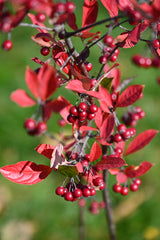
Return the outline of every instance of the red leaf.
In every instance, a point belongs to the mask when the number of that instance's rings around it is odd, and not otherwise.
[[[98,159],[102,154],[102,150],[99,144],[95,141],[93,145],[92,146],[90,154],[90,158],[89,161],[92,162]]]
[[[133,178],[141,176],[147,172],[153,165],[153,164],[147,161],[142,162],[139,166],[136,166],[132,165],[125,169],[125,174],[128,176],[126,177]]]
[[[53,151],[54,151],[55,147],[53,145],[47,144],[42,144],[38,145],[35,149],[38,153],[43,155],[48,158],[51,159]]]
[[[79,93],[83,93],[94,97],[96,98],[100,98],[100,93],[95,91],[88,91],[84,89],[83,84],[81,81],[77,80],[72,80],[67,84],[66,88]]]
[[[91,131],[89,130],[94,131],[98,131],[98,129],[88,126],[84,126],[86,125],[82,126],[79,128],[80,133],[81,132],[86,131]]]
[[[57,83],[56,70],[55,68],[46,63],[40,68],[37,78],[38,76],[39,88],[39,95],[42,101],[44,101],[55,91],[57,87]]]
[[[79,162],[75,165],[79,173],[83,173],[83,167],[81,163]]]
[[[28,66],[25,73],[25,80],[28,87],[31,92],[34,96],[36,98],[40,97],[39,96],[39,85],[37,75],[35,72],[36,71],[31,70]]]
[[[78,28],[76,24],[76,17],[74,13],[69,13],[71,14],[68,14],[67,22],[70,27],[74,30],[77,30]]]
[[[18,10],[12,18],[12,24],[11,22],[12,27],[16,27],[22,20],[23,22],[23,20],[25,17],[27,13],[27,9],[23,7],[19,8]]]
[[[127,177],[126,174],[125,174],[122,172],[118,172],[117,176],[116,177],[116,178],[118,184],[125,183],[127,181]]]
[[[93,23],[96,21],[98,13],[98,5],[97,0],[91,0],[93,1],[88,0],[85,0],[83,6],[83,14],[82,23],[82,27],[84,27]],[[92,28],[88,29],[86,30],[88,31]]]
[[[16,183],[23,184],[32,185],[37,183],[41,181],[47,177],[50,173],[53,170],[49,167],[44,165],[38,165],[33,162],[27,161],[22,161],[15,164],[6,166],[5,166],[1,168],[0,169],[1,174],[5,177],[11,181]]]
[[[19,106],[24,107],[29,107],[35,105],[36,103],[23,89],[19,89],[13,92],[12,93],[10,96],[11,100],[17,103]]]
[[[32,22],[32,23],[41,27],[44,27],[45,29],[45,25],[42,23],[38,21],[37,20],[36,16],[34,14],[28,13],[28,16]],[[36,28],[39,32],[46,33],[48,33],[48,31],[44,29]]]
[[[147,24],[141,23],[139,24],[134,28],[133,29],[132,31],[125,32],[121,34],[116,38],[117,42],[119,42],[118,46],[122,47],[123,48],[129,48],[133,47],[137,44],[140,39],[141,34],[148,26]]]
[[[100,130],[100,136],[103,140],[107,141],[107,139],[111,134],[113,130],[115,122],[114,117],[111,113],[103,122],[101,127]]]
[[[107,0],[101,0],[101,1],[104,6],[108,11],[111,17],[117,16],[118,15],[118,11],[117,0],[111,0],[113,1]]]
[[[152,129],[148,129],[150,130],[147,130],[141,133],[137,136],[136,137],[130,144],[127,149],[125,153],[125,157],[126,156],[135,152],[138,151],[143,148],[148,144],[149,144],[151,140],[155,137],[158,132],[159,131]]]
[[[112,91],[116,91],[116,90],[120,83],[120,70],[116,68],[112,70],[107,77],[109,78],[113,78],[111,87]],[[105,65],[104,70],[106,73],[109,69],[109,66],[107,65]]]
[[[122,92],[123,93],[119,96],[118,101],[116,107],[126,107],[133,104],[135,102],[142,97],[141,96],[141,95],[143,91],[144,85],[132,85],[128,87]]]
[[[102,111],[100,107],[98,107],[98,110],[95,117],[95,123],[98,128],[100,128],[102,124],[103,119],[103,115]]]
[[[113,106],[111,98],[109,92],[104,88],[100,85],[99,86],[99,93],[98,91],[99,95],[98,97],[100,100],[100,104],[103,111],[106,112],[110,113],[110,109],[108,109],[113,107]]]
[[[103,156],[102,160],[95,165],[95,168],[96,166],[98,170],[103,170],[112,168],[121,167],[127,164],[126,163],[122,158],[117,157],[113,157]]]

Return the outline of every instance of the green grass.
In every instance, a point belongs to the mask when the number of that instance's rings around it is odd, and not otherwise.
[[[14,45],[13,50],[9,52],[0,51],[1,56],[0,61],[1,72],[0,75],[0,151],[0,166],[26,160],[33,161],[44,164],[49,164],[49,161],[44,157],[38,155],[33,149],[40,143],[46,141],[44,139],[28,136],[23,128],[24,119],[32,115],[34,108],[21,108],[9,100],[11,92],[18,88],[22,88],[29,92],[25,83],[24,78],[25,70],[27,65],[34,69],[38,65],[30,60],[34,56],[40,57],[39,47],[30,40],[31,31],[33,35],[36,31],[30,29],[18,28],[12,32]],[[77,203],[68,203],[61,198],[55,195],[55,188],[62,183],[63,177],[53,172],[44,182],[31,186],[18,185],[10,182],[1,176],[0,192],[4,187],[4,193],[0,197],[0,203],[2,202],[4,207],[0,217],[0,239],[1,239],[5,228],[9,223],[15,220],[24,221],[29,221],[33,224],[35,231],[34,236],[29,239],[38,240],[61,240],[78,239],[78,210]],[[159,141],[160,139],[159,134],[145,149],[138,152],[127,158],[128,163],[133,164],[137,164],[143,161],[150,161],[156,165],[142,178],[141,190],[143,193],[143,201],[136,208],[123,218],[121,216],[117,224],[117,235],[119,240],[143,240],[144,232],[150,227],[154,227],[160,231],[159,213],[160,209],[159,201],[160,197],[160,190],[159,171],[160,167],[159,158],[160,154]],[[130,59],[133,54],[142,51],[142,46],[139,45],[132,49],[122,49],[120,56],[120,68],[122,71],[122,80],[134,76],[138,75],[133,84],[145,84],[144,94],[144,98],[138,101],[136,105],[140,105],[146,113],[145,119],[139,121],[136,131],[140,132],[152,128],[160,130],[160,116],[159,112],[160,106],[159,96],[160,88],[156,81],[158,74],[158,70],[154,69],[141,69],[133,65]],[[108,239],[107,228],[104,211],[101,211],[99,215],[94,216],[87,210],[89,202],[86,208],[85,218],[87,233],[86,240],[99,240]],[[127,199],[131,199],[134,193],[129,194],[129,197],[125,197],[117,196],[111,189],[115,180],[114,176],[110,176],[110,191],[113,207],[120,206],[121,202],[126,203],[121,210],[128,208],[134,203],[132,200],[127,204]],[[93,67],[92,75],[97,74],[99,67],[97,56],[100,50],[94,47],[90,57],[93,62]],[[54,115],[49,121],[49,130],[59,132],[57,121],[58,117]],[[64,92],[59,92],[55,95],[56,97],[59,93],[65,95],[68,100],[72,100],[74,95]],[[81,15],[79,6],[77,12],[79,19]],[[5,39],[1,34],[1,41]],[[100,192],[97,199],[101,199]],[[80,44],[76,42],[78,48]],[[16,240],[13,235],[12,240]],[[118,211],[115,215],[119,215]],[[159,237],[151,239],[159,239]]]

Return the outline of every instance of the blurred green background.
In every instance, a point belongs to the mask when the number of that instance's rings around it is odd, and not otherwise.
[[[2,176],[0,178],[0,240],[61,240],[78,239],[78,226],[79,210],[77,202],[71,203],[55,195],[55,188],[61,184],[64,178],[56,173],[52,173],[47,179],[40,183],[32,186],[27,186],[15,184],[9,181]],[[34,29],[21,27],[17,27],[12,33],[12,38],[14,46],[12,50],[7,52],[0,50],[0,166],[11,164],[21,161],[27,160],[37,162],[35,163],[50,164],[47,159],[37,154],[33,149],[40,143],[46,143],[49,139],[28,136],[23,127],[24,120],[32,115],[34,108],[20,108],[14,103],[10,101],[10,93],[19,87],[29,92],[25,83],[24,78],[26,66],[30,66],[33,70],[39,66],[30,60],[33,57],[39,57],[43,60],[45,58],[40,55],[40,47],[33,42],[30,37],[38,32]],[[129,164],[138,164],[142,161],[150,161],[156,165],[146,174],[142,178],[142,185],[137,193],[131,193],[125,197],[120,196],[114,193],[111,188],[115,181],[114,175],[109,178],[110,194],[114,211],[117,230],[117,238],[120,240],[139,240],[160,239],[160,183],[159,179],[160,165],[160,152],[159,143],[160,137],[158,134],[155,139],[144,149],[128,157],[126,160]],[[135,106],[141,106],[146,113],[146,117],[138,122],[137,129],[138,132],[153,128],[159,130],[160,126],[160,115],[159,111],[160,107],[160,86],[157,82],[157,78],[160,73],[158,69],[141,69],[131,63],[131,56],[136,53],[146,54],[148,47],[141,43],[131,49],[121,49],[119,57],[120,67],[122,73],[121,78],[123,80],[133,76],[137,76],[133,81],[134,84],[145,84],[144,97],[135,104]],[[91,200],[89,200],[85,208],[86,236],[86,240],[98,240],[109,239],[105,215],[103,210],[96,216],[92,215],[88,210]],[[100,67],[98,60],[100,52],[96,45],[91,51],[89,59],[93,64],[92,75],[96,76]],[[49,121],[49,131],[58,132],[64,130],[58,128],[57,120],[59,116],[54,115]],[[81,27],[82,5],[82,1],[73,1],[77,4],[76,13],[78,26]],[[107,16],[106,11],[99,2],[101,10],[97,19],[102,19]],[[76,49],[80,50],[82,45],[76,37],[75,42]],[[107,28],[98,26],[95,31],[105,32]],[[0,39],[1,44],[8,36],[1,34]],[[68,100],[74,96],[63,92]],[[101,201],[101,193],[97,194],[98,201]],[[114,38],[118,33],[119,30],[113,33]],[[119,111],[119,115],[122,115],[122,111]]]

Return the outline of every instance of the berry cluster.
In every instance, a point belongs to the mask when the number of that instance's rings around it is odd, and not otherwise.
[[[67,201],[75,201],[82,197],[87,197],[94,196],[96,194],[96,190],[90,185],[84,185],[81,183],[80,182],[76,184],[73,178],[71,178],[70,182],[67,183],[65,187],[61,186],[60,186],[56,188],[56,194],[62,197]]]
[[[142,56],[138,54],[136,56],[135,54],[132,58],[132,61],[137,65],[141,67],[148,68],[153,66],[154,67],[159,68],[160,66],[160,58],[156,57],[158,58],[152,58],[154,59],[147,57]]]
[[[145,113],[142,109],[141,107],[134,107],[133,110],[131,110],[127,112],[122,116],[122,120],[126,125],[131,126],[136,126],[137,122],[141,119],[145,117]]]
[[[41,121],[37,123],[34,119],[30,118],[29,118],[27,119],[26,119],[24,123],[24,127],[27,131],[28,134],[32,136],[35,135],[41,135],[46,132],[47,128],[47,124],[45,122]]]
[[[131,183],[129,187],[126,185],[123,186],[119,184],[114,184],[113,187],[113,191],[117,193],[119,193],[124,196],[127,195],[128,195],[129,191],[130,188],[130,191],[134,192],[138,190],[140,185],[141,185],[141,180],[137,178],[138,179],[134,179],[132,183]]]
[[[113,136],[112,134],[108,140],[108,142],[112,143],[114,142],[118,143],[122,141],[125,141],[132,137],[134,137],[136,133],[136,129],[133,127],[127,128],[125,124],[119,124],[117,127],[117,134],[116,132]],[[122,151],[118,149],[119,150],[115,150],[118,152],[119,151]]]
[[[93,104],[92,103],[89,107],[85,102],[81,102],[78,106],[79,107],[73,106],[71,107],[69,111],[70,114],[68,115],[67,119],[70,123],[74,124],[76,120],[79,120],[81,122],[85,121],[86,119],[91,120],[95,118],[96,113],[98,110],[98,109],[97,105]]]
[[[95,201],[92,201],[89,207],[89,211],[93,214],[95,215],[99,214],[100,209],[104,209],[105,207],[105,202],[103,201],[99,202]]]
[[[112,36],[111,35],[107,35],[105,36],[103,41],[105,45],[108,45],[104,47],[103,55],[100,56],[99,61],[101,64],[105,64],[108,61],[115,62],[117,59],[119,54],[119,50],[114,43],[114,40]]]
[[[69,13],[73,13],[75,9],[76,6],[75,5],[73,2],[67,1],[66,3],[62,3],[62,2],[55,4],[53,12],[54,15],[58,13],[60,14]]]

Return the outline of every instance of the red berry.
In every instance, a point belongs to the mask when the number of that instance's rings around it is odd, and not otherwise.
[[[71,123],[73,124],[73,122],[74,124],[77,118],[75,116],[69,115],[68,115],[67,120]]]
[[[154,39],[152,43],[154,48],[159,48],[160,46],[160,40],[158,39]]]
[[[139,114],[138,113],[134,113],[133,115],[132,113],[132,120],[138,121],[139,119]]]
[[[137,11],[133,11],[130,13],[130,17],[129,22],[131,25],[135,25],[139,23],[139,22],[142,18],[141,13]]]
[[[97,177],[93,179],[93,184],[96,186],[100,186],[100,185],[103,181],[104,180],[100,177]]]
[[[97,80],[95,79],[91,79],[90,85],[91,84],[90,86],[91,88],[95,86],[97,84]]]
[[[42,47],[41,49],[41,53],[43,56],[47,56],[50,52],[50,49],[47,47]]]
[[[114,40],[112,36],[108,35],[106,36],[105,36],[103,41],[104,41],[105,44],[110,46],[111,45],[112,45]]]
[[[115,147],[115,151],[114,149],[115,153],[117,153],[118,155],[122,154],[123,151],[122,148],[118,147],[116,149]]]
[[[86,111],[87,109],[87,104],[85,102],[81,102],[78,107],[78,110],[81,111]]]
[[[115,48],[114,54],[118,56],[120,52],[121,51],[117,48],[116,50]]]
[[[125,129],[127,130],[123,133],[121,135],[124,141],[125,140],[126,140],[130,138],[131,136],[130,130],[129,129]]]
[[[103,201],[102,200],[99,204],[99,207],[102,209],[104,209],[106,206],[105,202]]]
[[[78,198],[82,196],[82,190],[78,188],[74,190],[73,195],[74,198]]]
[[[121,193],[122,187],[122,186],[118,184],[114,184],[113,187],[113,191],[117,193]]]
[[[46,19],[46,15],[43,13],[40,12],[36,14],[36,19],[40,22],[44,22]]]
[[[134,192],[135,190],[136,192],[139,188],[139,186],[137,184],[133,183],[130,185],[130,190]]]
[[[84,157],[84,159],[88,160],[89,162],[90,158],[90,154],[85,154]]]
[[[95,113],[99,110],[98,109],[97,105],[93,104],[92,103],[89,107],[89,109],[88,109],[90,113]]]
[[[116,54],[115,54],[111,56],[109,60],[112,62],[115,62],[117,59],[118,58]]]
[[[78,116],[78,111],[76,106],[72,106],[69,111],[71,115],[76,116]]]
[[[127,129],[126,125],[122,124],[119,124],[117,128],[117,129],[120,134],[124,133]]]
[[[62,196],[65,192],[64,187],[59,186],[59,187],[56,188],[56,194]]]
[[[12,48],[13,44],[11,40],[5,40],[2,45],[2,48],[7,51],[8,51]]]
[[[96,194],[96,190],[93,188],[91,188],[90,191],[90,195],[93,196]]]
[[[160,59],[159,58],[155,58],[153,59],[152,60],[152,66],[153,66],[157,68],[159,68],[160,66]]]
[[[47,124],[44,122],[39,122],[37,125],[36,129],[38,134],[39,132],[40,134],[46,132],[47,128]]]
[[[99,190],[103,190],[105,187],[105,183],[103,181],[101,184],[100,182]]]
[[[91,195],[90,188],[89,190],[86,186],[83,190],[83,196],[85,197],[89,197]]]
[[[78,201],[78,205],[81,207],[84,207],[86,203],[86,201],[82,198]]]
[[[90,113],[87,115],[87,119],[90,120],[94,119],[95,117],[95,113]]]
[[[114,104],[115,104],[118,98],[117,94],[115,93],[111,93],[111,99]]]
[[[100,56],[99,61],[100,64],[105,64],[107,61],[107,57],[105,56]]]
[[[138,179],[133,180],[135,181],[133,182],[139,186],[141,185],[141,180],[137,178]]]
[[[71,13],[73,13],[75,9],[76,6],[75,5],[73,2],[70,2],[68,1],[65,6],[66,8],[66,12]]]
[[[130,130],[130,135],[131,137],[135,136],[136,132],[136,129],[133,127],[128,128],[129,132]]]
[[[143,111],[139,112],[141,113],[137,113],[139,114],[139,118],[144,118],[145,116],[145,112]]]
[[[90,72],[92,69],[93,65],[90,63],[85,63],[85,65],[87,72]]]
[[[84,159],[81,161],[82,166],[84,167],[89,166],[89,161]]]
[[[7,20],[2,23],[0,27],[0,28],[3,33],[7,33],[10,32],[12,27],[11,23],[11,19],[7,18]]]
[[[124,195],[128,195],[129,191],[128,187],[122,187],[121,191],[121,195],[126,196]]]
[[[58,123],[60,127],[64,127],[66,125],[66,121],[64,119],[60,119],[59,118]]]
[[[73,196],[72,192],[68,192],[64,194],[64,197],[66,201],[72,201],[73,200]]]
[[[27,131],[31,131],[35,129],[36,127],[36,121],[34,119],[30,118],[29,118],[27,119],[26,119],[24,123],[24,127]]]
[[[66,11],[66,7],[65,3],[57,3],[55,6],[55,10],[56,12],[61,14],[65,12]]]
[[[85,111],[80,112],[78,113],[78,117],[81,119],[85,119],[87,116],[87,112]]]
[[[117,132],[114,136],[114,142],[118,142],[117,143],[122,141],[123,140],[121,135],[118,133]]]

